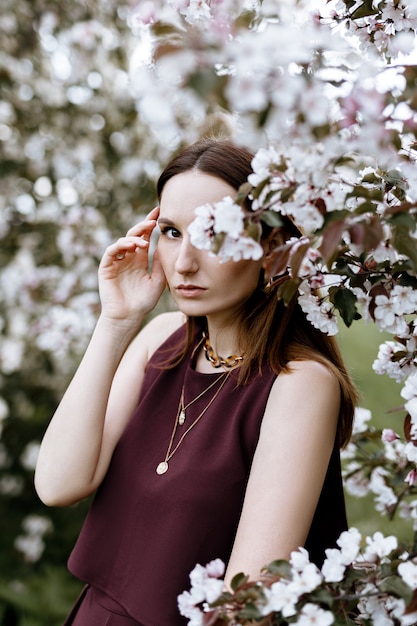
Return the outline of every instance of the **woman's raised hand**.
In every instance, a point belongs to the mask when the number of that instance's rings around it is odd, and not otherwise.
[[[156,226],[160,207],[156,207],[148,214],[146,218],[128,231],[126,235],[107,248],[104,254],[99,267],[99,286],[102,309],[102,315],[110,319],[130,321],[134,324],[142,321],[144,316],[155,307],[165,287],[166,280],[156,252],[153,257],[152,270],[149,272],[149,245],[152,232]]]

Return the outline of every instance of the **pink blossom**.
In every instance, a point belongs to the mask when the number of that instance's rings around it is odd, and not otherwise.
[[[388,428],[389,429],[383,429],[382,435],[381,438],[384,443],[391,443],[398,439],[399,439],[399,435],[393,430]]]
[[[140,22],[144,24],[151,24],[155,22],[156,16],[155,3],[151,1],[145,1],[138,4],[132,13],[132,19]]]
[[[403,482],[405,482],[411,487],[416,485],[417,481],[417,471],[416,469],[412,469],[407,475]]]

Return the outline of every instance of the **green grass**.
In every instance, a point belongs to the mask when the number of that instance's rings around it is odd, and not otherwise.
[[[361,396],[360,401],[361,406],[370,410],[372,414],[372,424],[377,428],[391,427],[399,433],[403,432],[404,411],[389,413],[390,409],[400,406],[403,402],[400,393],[402,386],[385,375],[377,375],[372,369],[372,364],[376,357],[380,343],[388,339],[392,339],[392,336],[379,331],[374,324],[367,325],[360,321],[355,323],[348,329],[340,322],[339,327],[338,341],[347,365]],[[412,530],[411,523],[397,518],[393,521],[375,511],[372,496],[364,498],[353,498],[346,493],[349,524],[356,527],[364,534],[372,534],[378,530],[386,534],[396,534],[402,542],[412,542]]]

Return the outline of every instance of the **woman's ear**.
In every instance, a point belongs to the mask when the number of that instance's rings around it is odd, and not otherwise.
[[[282,227],[274,227],[263,241],[264,253],[262,265],[265,275],[266,281],[286,269],[290,252],[291,246],[284,246],[289,237],[289,235],[286,229]]]
[[[273,253],[275,249],[284,244],[288,238],[288,234],[285,228],[281,226],[273,228],[266,238],[263,240],[264,254],[264,258]]]

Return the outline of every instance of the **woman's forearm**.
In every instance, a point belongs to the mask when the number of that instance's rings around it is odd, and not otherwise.
[[[104,441],[104,427],[108,400],[113,379],[121,359],[135,333],[131,325],[123,321],[116,321],[101,317],[98,322],[86,352],[48,427],[41,445],[35,475],[35,485],[40,498],[48,505],[65,505],[86,497],[96,487],[95,478],[104,451],[111,445],[111,441]]]

